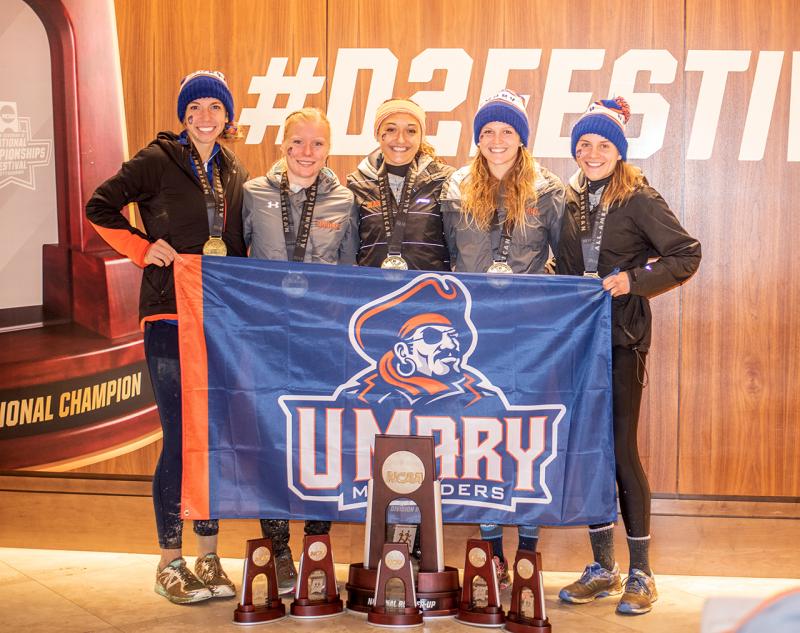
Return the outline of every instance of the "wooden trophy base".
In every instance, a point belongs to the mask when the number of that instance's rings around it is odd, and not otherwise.
[[[506,619],[504,630],[514,633],[551,633],[552,629],[549,620],[533,620],[525,618],[518,618],[509,614]]]
[[[452,567],[445,567],[444,572],[418,572],[416,584],[416,592],[417,602],[424,618],[447,617],[457,615],[459,606],[460,592],[458,570]],[[360,613],[368,613],[373,605],[377,570],[364,568],[363,563],[350,564],[347,587],[348,595],[346,607],[349,611]]]
[[[449,617],[458,614],[461,590],[458,571],[456,568],[446,566],[442,572],[419,572],[416,581],[416,592],[417,602],[421,609],[424,618]]]
[[[503,626],[506,620],[503,610],[499,607],[484,607],[486,608],[467,609],[459,608],[455,620],[463,624],[480,627],[493,628],[498,628]]]
[[[345,587],[348,594],[346,605],[347,610],[364,614],[368,613],[374,602],[374,597],[377,574],[377,570],[365,568],[363,563],[354,563],[349,566],[348,582]]]
[[[423,624],[423,616],[418,607],[409,607],[402,609],[396,609],[388,611],[383,607],[372,607],[367,616],[368,623],[378,626],[395,628],[414,627],[419,626]]]
[[[295,599],[290,606],[290,617],[297,619],[317,619],[334,617],[342,614],[344,606],[341,598],[333,600],[317,600],[316,601]]]
[[[234,612],[234,623],[240,625],[254,625],[275,622],[286,618],[285,607],[282,601],[279,599],[270,601],[268,604],[256,606],[252,605],[238,605]]]

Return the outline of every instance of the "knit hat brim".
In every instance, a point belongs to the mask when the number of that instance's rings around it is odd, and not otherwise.
[[[613,143],[617,149],[623,161],[627,161],[627,156],[628,142],[620,125],[609,117],[603,114],[590,114],[583,117],[576,123],[571,132],[571,152],[574,159],[576,156],[576,146],[581,137],[587,134],[595,134],[599,135]]]
[[[420,132],[424,138],[426,131],[426,116],[425,112],[419,105],[412,101],[407,99],[390,99],[381,104],[377,109],[374,124],[374,135],[377,141],[380,126],[389,116],[399,113],[407,114],[415,118],[420,126]]]
[[[516,93],[506,88],[484,102],[479,108],[473,121],[474,143],[478,145],[481,131],[486,124],[493,122],[499,122],[512,126],[519,136],[522,144],[527,147],[529,139],[529,124],[524,99]]]
[[[529,125],[526,117],[516,110],[509,107],[494,107],[490,106],[482,109],[476,116],[474,123],[474,141],[477,146],[481,131],[486,124],[494,122],[499,122],[512,126],[520,137],[521,142],[524,146],[528,146],[529,134]]]
[[[235,117],[233,97],[226,84],[213,76],[206,74],[199,74],[182,84],[178,97],[177,110],[178,119],[183,122],[185,118],[186,109],[192,101],[203,98],[214,98],[219,100],[224,106],[226,110],[226,121],[233,121]]]

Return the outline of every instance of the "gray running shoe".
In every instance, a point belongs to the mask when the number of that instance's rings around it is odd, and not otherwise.
[[[599,597],[621,594],[622,588],[619,567],[615,564],[614,569],[610,571],[604,568],[596,561],[586,567],[580,579],[563,588],[559,593],[559,598],[567,603],[582,604],[590,602]]]
[[[297,572],[292,558],[291,551],[287,549],[286,551],[275,559],[276,570],[278,586],[278,591],[280,595],[286,595],[294,592],[297,579]]]
[[[172,602],[178,604],[185,604],[209,600],[213,592],[186,567],[186,561],[181,557],[172,561],[163,569],[157,572],[154,591]]]
[[[648,613],[652,608],[652,603],[658,599],[658,595],[653,577],[638,569],[632,568],[629,572],[624,584],[624,593],[616,609],[617,613],[629,615],[636,615]]]
[[[202,557],[197,559],[195,563],[195,574],[206,586],[211,592],[213,597],[220,598],[225,598],[235,596],[235,587],[222,568],[221,562],[218,556],[214,553],[209,553]]]

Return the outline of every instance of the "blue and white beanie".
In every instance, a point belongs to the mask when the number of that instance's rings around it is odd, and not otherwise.
[[[617,149],[623,161],[627,159],[628,142],[625,135],[625,127],[630,117],[630,107],[623,97],[617,97],[612,100],[601,100],[593,102],[574,126],[571,133],[571,151],[574,159],[576,155],[576,147],[579,140],[584,134],[597,134],[611,141]]]
[[[226,110],[226,121],[234,121],[234,103],[232,95],[228,87],[224,74],[218,71],[208,70],[198,70],[188,75],[181,80],[177,108],[177,114],[180,121],[184,122],[186,110],[190,102],[202,98],[216,98],[223,104]]]
[[[526,110],[526,103],[520,95],[506,88],[497,94],[485,100],[480,106],[475,116],[473,125],[474,133],[474,143],[478,144],[481,130],[487,124],[493,122],[500,122],[510,125],[519,135],[523,146],[527,146],[529,138],[529,123]]]

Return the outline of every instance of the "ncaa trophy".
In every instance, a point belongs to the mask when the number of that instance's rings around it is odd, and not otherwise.
[[[278,591],[277,577],[271,539],[260,538],[247,541],[242,581],[242,587],[240,601],[234,612],[234,623],[242,625],[260,624],[285,619],[285,608],[279,596]]]
[[[338,592],[336,582],[329,534],[321,535],[305,535],[294,601],[290,604],[290,615],[294,618],[320,618],[336,616],[343,613],[343,604]]]
[[[409,550],[406,543],[384,543],[382,553],[377,569],[374,602],[368,613],[368,622],[379,626],[394,627],[408,627],[421,625],[424,620],[416,598]]]
[[[505,630],[515,633],[550,633],[552,628],[546,616],[542,576],[541,571],[542,566],[540,553],[526,550],[518,550],[514,566],[514,578],[512,588],[512,595],[510,608],[506,616]]]
[[[365,530],[364,562],[352,564],[349,569],[347,610],[366,613],[374,602],[377,572],[385,541],[388,509],[394,500],[411,500],[418,506],[420,517],[420,547],[421,553],[416,583],[416,599],[422,610],[423,617],[451,616],[457,614],[460,591],[457,569],[444,566],[443,557],[442,513],[440,485],[436,478],[433,437],[378,435],[375,439],[373,462],[373,477],[368,483],[368,497]],[[406,552],[410,551],[410,544],[405,544]]]
[[[486,627],[501,627],[505,620],[504,613],[501,606],[499,586],[490,543],[479,539],[471,539],[467,541],[462,594],[460,606],[456,620],[465,624]]]

